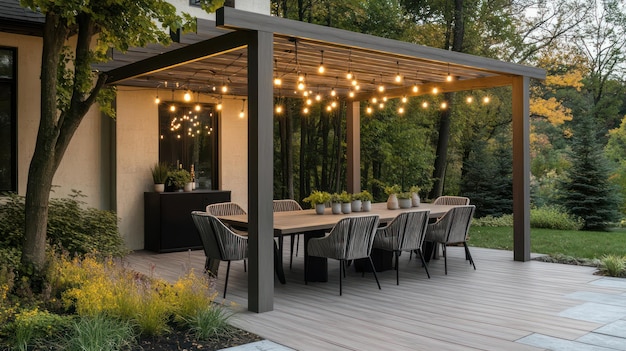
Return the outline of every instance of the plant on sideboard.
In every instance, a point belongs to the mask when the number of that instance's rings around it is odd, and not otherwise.
[[[179,170],[174,170],[169,172],[169,180],[173,186],[177,189],[181,189],[184,188],[185,184],[190,183],[191,181],[191,176],[189,172],[187,170],[183,169],[177,169]]]
[[[166,183],[168,178],[169,168],[168,164],[164,162],[159,162],[151,167],[151,172],[155,190],[157,192],[163,192]]]

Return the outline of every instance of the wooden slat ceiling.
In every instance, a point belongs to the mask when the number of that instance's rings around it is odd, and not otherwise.
[[[386,95],[377,91],[380,84],[384,85],[387,92],[392,94],[392,90],[411,91],[410,87],[416,85],[436,86],[440,84],[445,88],[447,76],[451,75],[455,81],[471,80],[488,77],[498,77],[497,73],[456,65],[357,48],[338,45],[331,43],[279,35],[274,35],[274,76],[282,79],[281,87],[274,86],[274,96],[291,96],[303,93],[297,89],[298,81],[298,73],[305,75],[306,91],[328,97],[333,89],[341,97],[346,97],[351,90],[364,96],[371,94]],[[128,86],[190,90],[201,94],[247,96],[247,50],[243,48],[164,70],[125,80],[116,84]],[[151,45],[144,48],[132,48],[125,53],[113,52],[111,56],[113,61],[96,66],[99,70],[106,71],[116,68],[197,42],[230,32],[230,30],[215,27],[214,22],[204,21],[199,23],[197,33],[183,35],[179,43],[173,43],[169,46]],[[346,77],[348,70],[354,74],[358,83],[359,91]],[[318,68],[322,61],[322,50],[325,69],[323,74],[318,73]],[[403,80],[397,84],[394,76],[399,73]],[[228,86],[228,93],[221,93],[222,84]]]

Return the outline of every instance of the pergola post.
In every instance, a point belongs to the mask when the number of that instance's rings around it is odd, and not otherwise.
[[[273,33],[253,30],[250,34],[250,41],[248,47],[248,214],[249,230],[248,234],[249,256],[248,279],[248,310],[255,312],[264,312],[273,310],[274,281],[273,230],[273,213],[272,209],[273,187],[273,96],[272,86]]]
[[[512,116],[513,138],[513,202],[514,224],[514,260],[524,262],[530,260],[530,146],[530,140],[529,101],[530,97],[529,84],[529,78],[525,76],[517,76],[513,79],[512,90]]]
[[[347,170],[346,174],[347,180],[347,191],[350,193],[355,193],[360,192],[360,141],[360,103],[357,101],[348,101],[346,112],[347,119],[346,123],[347,127]]]

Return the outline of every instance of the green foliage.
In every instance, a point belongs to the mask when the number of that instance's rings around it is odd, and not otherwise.
[[[560,207],[556,206],[545,206],[531,209],[530,219],[532,228],[543,228],[561,230],[580,230],[583,225],[582,219],[574,217]]]
[[[614,277],[622,277],[626,276],[626,256],[621,256],[615,255],[609,254],[611,255],[605,255],[600,259],[601,263],[599,269],[600,267],[600,272],[606,275]]]
[[[605,230],[609,222],[615,222],[618,217],[617,209],[620,203],[619,194],[609,181],[610,170],[602,149],[598,142],[595,125],[590,116],[585,116],[578,123],[575,130],[571,156],[572,166],[567,172],[567,179],[560,186],[563,198],[563,205],[573,216],[582,218],[584,222],[583,230]]]
[[[343,191],[339,194],[339,198],[342,203],[350,203],[352,199],[351,195],[345,191]]]
[[[371,193],[369,191],[365,190],[361,191],[352,195],[352,198],[356,200],[367,201],[373,201],[373,197]]]
[[[82,196],[79,192],[75,192],[67,198],[51,199],[49,209],[48,219],[47,238],[50,246],[62,250],[66,250],[73,254],[84,254],[92,252],[96,252],[104,256],[110,256],[119,257],[125,254],[127,250],[118,229],[118,218],[113,211],[100,210],[92,208],[82,208],[82,202],[77,199]],[[12,267],[19,267],[19,258],[21,254],[21,246],[24,234],[24,197],[14,194],[10,194],[5,197],[4,203],[0,205],[0,262],[7,264]]]
[[[170,171],[168,173],[169,182],[179,189],[183,188],[185,184],[191,182],[191,176],[189,172],[185,169],[181,169]]]
[[[324,204],[330,201],[331,200],[331,196],[329,192],[315,190],[307,197],[302,200],[305,202],[310,202],[312,207],[315,207],[315,205],[320,204]]]
[[[330,202],[333,203],[338,203],[342,202],[341,194],[339,193],[332,193],[330,196]]]
[[[472,222],[472,226],[483,227],[511,227],[513,224],[513,214],[508,214],[504,215],[495,217],[491,215],[486,216],[478,218],[473,218]]]
[[[51,341],[56,341],[69,330],[73,317],[69,316],[63,316],[35,308],[33,309],[25,309],[16,313],[12,322],[2,327],[3,333],[9,336],[8,343],[11,348],[16,350],[43,349],[47,348]]]
[[[160,163],[156,163],[152,168],[151,166],[151,172],[154,184],[165,184],[167,180],[169,173],[169,167],[167,163],[163,162],[158,162]]]
[[[385,187],[384,192],[385,190],[385,194],[389,195],[396,194],[396,195],[400,193],[402,190],[400,186],[401,185],[395,184],[394,185]]]
[[[195,314],[187,320],[191,332],[200,340],[206,340],[214,338],[227,337],[233,332],[234,328],[228,324],[228,321],[232,315],[231,311],[219,305],[214,305],[196,310]]]
[[[109,317],[103,314],[98,314],[93,316],[84,316],[79,318],[73,325],[69,333],[65,338],[63,344],[63,349],[70,351],[114,351],[118,350],[129,349],[135,344],[136,336],[132,323],[128,321],[124,321]]]

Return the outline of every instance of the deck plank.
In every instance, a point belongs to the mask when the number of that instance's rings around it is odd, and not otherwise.
[[[247,276],[244,272],[242,262],[232,262],[227,301],[234,302],[238,313],[231,319],[235,325],[273,341],[298,350],[410,350],[421,349],[444,350],[540,350],[536,347],[514,342],[519,339],[534,333],[570,340],[574,340],[601,326],[601,324],[561,317],[558,313],[582,303],[565,295],[580,291],[620,294],[625,292],[613,287],[598,286],[589,284],[600,277],[593,275],[595,268],[530,261],[522,263],[513,261],[511,252],[507,251],[471,248],[477,267],[475,271],[464,258],[462,248],[449,248],[448,276],[443,273],[443,260],[435,260],[428,264],[432,279],[428,279],[417,259],[409,260],[408,255],[402,255],[400,261],[400,285],[395,285],[395,271],[379,272],[382,290],[378,289],[371,273],[366,273],[364,277],[350,268],[344,283],[343,297],[338,294],[338,266],[335,261],[329,261],[329,282],[304,284],[302,250],[300,246],[300,255],[295,257],[292,271],[285,265],[287,284],[283,285],[275,281],[274,311],[258,314],[247,311]],[[174,281],[190,268],[200,272],[205,264],[203,251],[195,251],[161,254],[139,251],[127,256],[126,261],[132,268],[144,273]],[[219,292],[223,291],[223,277],[219,276],[214,285]],[[289,255],[286,249],[284,261],[288,263]],[[289,248],[289,240],[285,238],[285,248]],[[225,263],[221,264],[220,272],[225,271]]]

